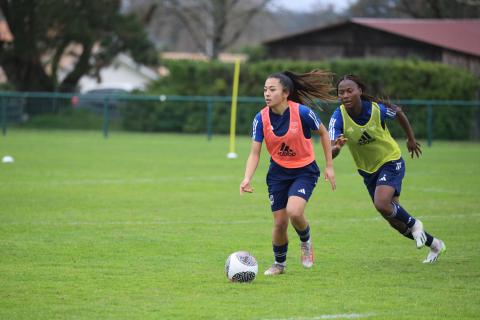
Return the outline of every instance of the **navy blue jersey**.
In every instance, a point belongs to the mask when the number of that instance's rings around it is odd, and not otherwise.
[[[301,176],[319,176],[320,171],[315,161],[305,167],[289,169],[281,166],[276,163],[271,158],[270,169],[269,167],[270,177],[274,180],[276,176],[280,180]],[[311,131],[319,130],[321,122],[315,112],[308,107],[303,105],[299,105],[299,114],[301,119],[303,131],[305,138],[311,138]],[[289,128],[290,116],[290,108],[287,108],[283,114],[281,115],[276,114],[269,110],[269,115],[271,124],[273,127],[273,132],[278,136],[282,136],[286,134]],[[254,119],[252,127],[252,140],[259,142],[263,142],[264,137],[263,132],[263,124],[261,114],[261,112],[258,112]]]
[[[340,106],[334,112],[330,120],[329,127],[329,132],[330,140],[335,140],[339,135],[343,134],[343,119],[341,113]],[[351,117],[356,123],[360,125],[364,125],[370,120],[372,109],[372,104],[370,101],[366,101],[362,100],[362,109],[360,115],[357,117]],[[390,108],[387,108],[384,104],[378,103],[380,110],[382,125],[385,128],[385,119],[395,119],[396,115],[396,111]]]

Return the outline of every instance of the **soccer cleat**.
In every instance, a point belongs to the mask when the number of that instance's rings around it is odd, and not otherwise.
[[[416,242],[416,245],[418,249],[422,248],[424,246],[427,239],[426,235],[423,228],[423,224],[420,220],[416,219],[415,223],[411,229],[411,233],[413,237]]]
[[[308,242],[302,242],[300,243],[301,255],[301,259],[302,265],[306,268],[310,268],[313,266],[314,260],[313,251],[313,247],[310,241],[306,241]]]
[[[274,263],[271,267],[264,272],[264,275],[268,276],[272,276],[279,275],[284,273],[285,267],[284,265],[278,263]]]
[[[423,262],[424,263],[433,263],[437,261],[439,257],[442,253],[446,252],[446,246],[444,242],[440,240],[435,239],[434,241],[438,241],[439,243],[440,244],[434,247],[433,244],[430,248],[430,250],[426,258]]]

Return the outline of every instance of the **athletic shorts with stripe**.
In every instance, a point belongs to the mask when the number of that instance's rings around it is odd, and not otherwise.
[[[312,194],[318,180],[320,173],[320,171],[315,161],[313,163],[303,168],[290,169],[282,168],[278,168],[278,164],[271,165],[266,180],[268,186],[269,198],[272,212],[286,208],[289,196],[298,196],[308,201]]]
[[[370,196],[373,202],[376,187],[380,185],[388,185],[394,188],[395,190],[394,196],[400,196],[401,191],[402,183],[405,173],[405,163],[402,157],[400,159],[388,162],[382,165],[375,173],[369,174],[359,170],[360,175],[363,177],[365,186],[366,186]]]

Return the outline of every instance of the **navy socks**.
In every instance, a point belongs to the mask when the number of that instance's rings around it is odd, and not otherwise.
[[[408,228],[410,228],[414,226],[416,220],[403,208],[398,204],[393,202],[392,203],[393,207],[393,211],[390,217],[398,220],[406,224]]]
[[[306,241],[310,240],[310,229],[309,225],[307,225],[306,229],[302,231],[295,228],[296,231],[302,242],[308,242]]]
[[[275,260],[276,263],[285,264],[288,248],[288,241],[286,244],[278,246],[274,244],[272,245],[274,254]],[[309,241],[310,237],[310,228],[308,224],[305,230],[299,230],[295,229],[299,237],[302,242],[306,242]]]
[[[275,260],[275,262],[283,264],[285,263],[288,249],[288,241],[286,244],[279,246],[277,246],[273,244],[273,249]]]

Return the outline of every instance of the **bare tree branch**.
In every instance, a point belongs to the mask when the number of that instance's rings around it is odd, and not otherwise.
[[[154,16],[154,15],[158,8],[158,4],[156,3],[154,3],[150,5],[147,11],[143,16],[142,19],[142,23],[145,25],[149,25],[151,22]]]
[[[205,29],[204,23],[199,15],[193,14],[191,9],[183,6],[182,1],[176,0],[169,0],[164,2],[168,6],[167,8],[172,11],[175,15],[182,23],[187,29],[189,33],[190,33],[195,44],[199,50],[204,51],[206,46],[201,41],[202,35],[200,30]]]
[[[420,18],[419,11],[414,9],[411,5],[412,3],[411,1],[407,0],[400,0],[399,4],[397,6],[397,10],[411,16],[411,17],[416,18]]]
[[[51,75],[54,86],[57,87],[58,85],[57,73],[60,60],[64,52],[65,48],[69,45],[70,41],[69,39],[64,39],[58,47],[57,47],[51,63]]]
[[[211,58],[216,59],[219,52],[233,44],[245,30],[245,25],[249,23],[258,12],[263,9],[270,0],[252,0],[248,1],[228,0],[200,0],[196,1],[180,0],[167,0],[163,2],[168,5],[168,7],[182,23],[188,31],[193,39],[195,45]]]
[[[77,84],[79,79],[90,70],[90,59],[93,46],[92,42],[87,40],[83,44],[83,50],[73,70],[66,76],[62,82],[59,87],[60,91],[64,91],[68,92],[73,90],[72,86],[73,88]]]
[[[228,38],[224,38],[221,47],[222,50],[228,47],[234,43],[243,32],[243,27],[244,25],[248,25],[251,20],[259,13],[261,9],[263,9],[270,0],[263,0],[260,4],[254,7],[253,7],[247,11],[242,15],[241,14],[238,18],[244,22],[241,28],[237,28],[232,35]]]
[[[441,5],[438,0],[427,0],[427,3],[433,13],[433,16],[436,18],[443,18],[441,7]]]

